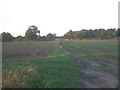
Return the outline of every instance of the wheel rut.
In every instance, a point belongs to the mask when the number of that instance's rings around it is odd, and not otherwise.
[[[83,89],[84,88],[117,88],[118,86],[118,78],[108,73],[99,71],[96,71],[94,68],[95,65],[100,65],[97,63],[95,61],[93,65],[93,62],[91,62],[81,57],[79,57],[71,53],[66,50],[60,45],[59,44],[59,48],[62,50],[68,55],[77,63],[79,64],[79,69],[82,74],[81,80],[84,85]]]

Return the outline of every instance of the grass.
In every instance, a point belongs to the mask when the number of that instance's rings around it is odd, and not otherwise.
[[[88,52],[94,55],[100,56],[103,57],[117,61],[118,59],[118,41],[116,40],[87,40],[83,41],[66,41],[63,43],[70,47],[79,51],[83,53]]]
[[[118,40],[91,40],[87,41],[79,41],[75,43],[78,44],[80,47],[85,48],[88,50],[90,50],[94,52],[97,51],[97,52],[106,53],[113,54],[113,55],[118,53]]]
[[[112,60],[118,61],[118,55],[117,54],[115,55],[107,53],[99,52],[93,52],[92,54],[97,56],[101,56]]]
[[[106,42],[101,40],[101,41],[97,40],[99,41],[88,40],[90,41],[62,41],[62,45],[65,49],[71,53],[73,53],[73,54],[81,57],[85,59],[90,61],[91,62],[95,62],[101,65],[97,66],[94,66],[93,68],[98,71],[101,71],[109,73],[115,76],[117,76],[117,69],[115,69],[110,65],[109,64],[109,63],[101,61],[102,60],[97,60],[99,59],[92,56],[93,55],[100,56],[101,58],[101,56],[109,59],[109,58],[113,60],[113,61],[117,61],[117,55],[112,55],[108,53],[108,51],[106,52],[102,51],[102,49],[103,51],[105,47],[108,47],[111,49],[109,46],[110,42],[110,40],[106,41]],[[101,51],[102,52],[97,52],[95,51],[91,48],[88,49],[87,47],[90,45],[90,47],[93,47],[99,44],[96,43],[101,43],[102,41],[101,47],[102,48]],[[113,41],[111,40],[111,45],[110,45],[111,47],[116,49],[118,47],[114,47],[115,45],[116,44],[117,46],[117,43],[112,44],[114,43],[112,43]],[[104,47],[104,42],[105,44],[106,45],[107,43],[108,42],[109,43],[108,46],[107,46]],[[87,54],[86,52],[90,53],[92,55]],[[83,46],[84,44],[84,48]]]
[[[57,45],[53,54],[52,54],[47,57],[40,60],[20,61],[3,61],[3,86],[4,88],[8,87],[12,87],[14,88],[18,87],[25,88],[79,88],[84,86],[81,82],[81,73],[79,71],[78,66],[75,62],[70,59],[70,57],[65,54],[64,53],[63,51],[58,48],[58,43]]]

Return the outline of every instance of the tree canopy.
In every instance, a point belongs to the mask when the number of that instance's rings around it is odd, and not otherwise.
[[[39,35],[40,37],[40,32],[36,26],[35,25],[31,25],[30,28],[29,26],[27,32],[26,30],[25,36],[26,40],[36,40]]]
[[[118,37],[120,37],[120,28],[116,29],[115,28],[107,29],[106,30],[101,28],[100,29],[96,29],[92,30],[93,29],[86,30],[88,29],[84,29],[77,31],[73,31],[71,28],[66,34],[65,32],[64,36],[62,36],[62,38],[67,39],[112,39]],[[56,34],[49,33],[45,36],[40,36],[40,32],[37,27],[38,26],[32,25],[28,27],[28,30],[26,30],[25,35],[24,37],[20,35],[16,37],[13,37],[10,33],[6,32],[4,32],[1,34],[0,34],[2,37],[0,39],[2,38],[2,42],[5,42],[14,41],[12,40],[17,41],[22,41],[26,40],[30,41],[28,40],[35,41],[33,40],[42,41],[51,41],[56,39],[57,38],[61,38],[61,37],[57,37]]]
[[[7,32],[3,32],[2,35],[2,42],[8,42],[13,40],[14,38],[11,34]]]
[[[63,37],[67,39],[90,39],[94,38],[99,39],[110,39],[114,38],[118,36],[120,36],[119,32],[120,30],[120,29],[116,30],[114,27],[114,29],[110,28],[112,29],[106,29],[108,30],[103,29],[99,28],[101,29],[97,29],[93,30],[91,29],[89,30],[83,29],[79,31],[75,31],[69,30],[70,31],[65,34],[64,35]]]

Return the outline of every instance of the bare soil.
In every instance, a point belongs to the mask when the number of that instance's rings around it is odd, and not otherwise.
[[[3,60],[38,60],[36,59],[40,60],[42,58],[47,56],[53,52],[55,47],[56,43],[55,41],[45,41],[47,42],[43,41],[45,42],[12,42],[4,43],[3,42],[2,47],[3,45],[2,50],[3,48],[2,53]]]

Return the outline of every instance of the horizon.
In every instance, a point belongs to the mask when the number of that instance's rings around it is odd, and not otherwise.
[[[41,36],[45,36],[49,33],[56,33],[58,37],[59,36],[62,36],[71,29],[74,31],[77,31],[83,29],[88,29],[86,30],[93,29],[93,30],[96,29],[104,28],[102,29],[118,28],[118,1],[120,0],[108,0],[110,1],[104,0],[93,0],[89,1],[83,0],[57,0],[59,1],[51,0],[52,1],[47,0],[41,1],[43,0],[24,0],[18,1],[14,0],[8,1],[10,0],[3,0],[5,1],[0,1],[0,9],[2,14],[0,14],[0,33],[4,32],[8,32],[15,36],[15,37],[20,35],[23,36],[30,25],[36,25],[40,31],[41,35],[40,33]],[[26,6],[27,4],[27,8]]]
[[[75,30],[70,29],[70,30],[67,31],[67,32],[60,36],[61,35],[58,35],[55,33],[51,33],[51,34],[56,34],[56,35],[58,37],[64,36],[65,34],[71,30],[74,31],[72,32],[76,31],[87,30],[93,30],[94,31],[96,29],[87,29]],[[9,33],[14,37],[18,37],[11,34],[13,33],[8,32],[5,33]],[[119,28],[107,28],[110,29],[116,29],[117,30]],[[47,34],[49,34],[48,32],[46,35],[41,35],[40,33],[40,36],[47,36]],[[20,36],[25,37],[25,34],[24,36],[22,35],[17,35]],[[103,28],[99,28],[98,30],[101,29],[105,29]],[[0,33],[1,34],[4,32]],[[105,30],[107,30],[106,28]]]

